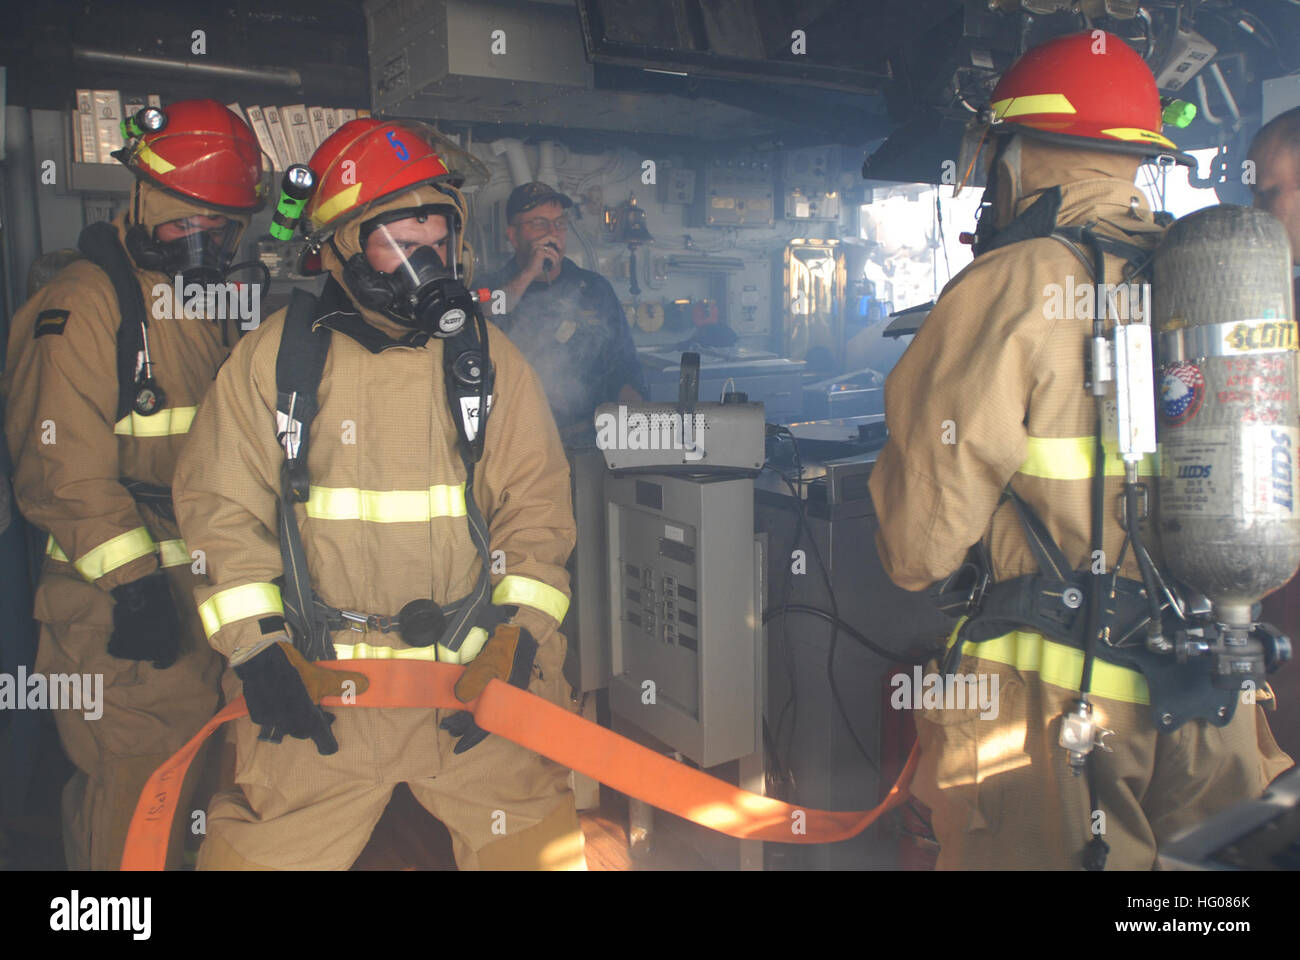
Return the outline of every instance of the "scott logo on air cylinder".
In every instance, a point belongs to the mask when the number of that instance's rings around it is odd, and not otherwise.
[[[1270,434],[1273,444],[1271,460],[1271,472],[1273,496],[1273,503],[1293,511],[1292,462],[1293,458],[1290,435],[1284,430],[1273,430]]]

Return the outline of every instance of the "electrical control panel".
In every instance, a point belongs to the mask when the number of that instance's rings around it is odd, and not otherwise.
[[[696,171],[692,169],[674,167],[670,167],[661,171],[658,181],[658,199],[661,203],[690,205],[695,201]]]
[[[774,174],[772,160],[761,156],[749,154],[738,157],[714,158],[704,166],[699,200],[695,206],[696,224],[706,226],[771,226],[774,222]]]
[[[822,191],[832,189],[834,185],[835,165],[837,161],[835,149],[832,145],[788,150],[784,153],[782,167],[782,178],[787,185]]]
[[[706,768],[748,755],[756,750],[756,656],[761,629],[757,616],[752,481],[650,475],[641,477],[607,477],[606,490],[612,651],[610,693],[611,710]]]
[[[837,148],[830,146],[786,150],[782,158],[780,191],[783,202],[783,217],[787,220],[820,221],[833,222],[839,219],[841,211],[841,198],[837,188],[839,154]]]
[[[803,188],[793,187],[784,192],[784,216],[786,220],[839,221],[841,206],[839,192],[807,190]]]
[[[726,277],[727,289],[726,305],[728,325],[741,337],[767,335],[771,329],[772,266],[769,260],[746,260],[741,271],[729,273]]]

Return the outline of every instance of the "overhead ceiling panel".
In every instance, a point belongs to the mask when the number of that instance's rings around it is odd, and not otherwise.
[[[703,97],[677,82],[678,95],[659,89],[610,88],[610,74],[601,79],[586,58],[576,7],[550,3],[521,3],[472,0],[372,0],[365,5],[370,37],[371,89],[374,108],[390,115],[427,118],[459,123],[580,129],[713,140],[752,139],[790,127],[778,118],[760,116],[745,108]],[[491,52],[494,32],[505,45],[505,54]],[[656,4],[644,5],[658,13]]]

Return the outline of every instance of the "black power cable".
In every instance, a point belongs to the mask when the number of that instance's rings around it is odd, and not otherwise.
[[[841,620],[830,576],[819,547],[807,524],[805,503],[798,487],[784,474],[774,468],[769,467],[786,485],[795,501],[799,533],[795,543],[800,542],[803,535],[807,535],[824,582],[831,607],[831,636],[827,659],[827,675],[833,700],[855,744],[872,769],[879,775],[879,768],[851,723],[834,675],[834,663],[840,628]],[[802,471],[796,440],[787,428],[781,427],[778,432],[789,437],[795,453],[795,459],[801,475]]]
[[[797,666],[783,619],[781,626],[780,637],[783,664],[789,684],[789,692],[778,716],[773,739],[774,745],[779,745],[788,710],[791,717],[790,743],[792,748],[797,732],[798,706],[797,697]],[[793,581],[793,569],[787,565],[782,585],[782,606],[789,604]],[[792,801],[797,791],[792,769],[782,761],[779,754],[774,749],[774,759],[791,785]],[[792,556],[799,543],[803,528],[797,516],[792,541],[786,554]],[[793,447],[793,457],[799,482],[802,483],[802,466],[797,447]],[[777,436],[784,435],[793,437],[787,427],[769,425],[769,433]]]
[[[919,659],[899,660],[898,654],[876,644],[846,621],[840,620],[839,627],[853,639],[869,650],[882,658],[911,665],[925,665],[933,657],[929,656]],[[813,606],[801,604],[783,604],[782,606],[770,608],[763,613],[763,624],[791,613],[798,613],[818,617],[828,622],[834,622],[835,618],[831,613]]]
[[[830,613],[815,606],[789,603],[793,572],[788,570],[784,585],[781,605],[764,611],[761,622],[765,625],[774,619],[782,620],[782,636],[787,658],[791,655],[784,623],[792,612],[817,617],[831,623],[832,632],[827,659],[827,676],[835,705],[859,752],[878,776],[881,772],[879,766],[855,731],[839,691],[834,674],[835,653],[839,630],[843,630],[857,642],[886,661],[898,662],[898,655],[878,645],[840,617],[832,583],[819,547],[808,526],[805,503],[799,489],[804,483],[802,475],[803,470],[796,439],[787,427],[768,425],[772,435],[789,438],[798,480],[793,481],[770,464],[764,465],[784,482],[794,500],[796,508],[796,531],[791,550],[791,555],[805,534],[813,549],[832,609]],[[905,803],[919,821],[929,827],[929,820],[909,798]],[[791,696],[786,705],[795,699],[792,663],[787,660],[787,669],[791,678]],[[911,665],[928,663],[927,659],[902,661]],[[786,767],[792,786],[794,781],[792,772]],[[931,829],[927,839],[934,841],[935,837]],[[794,730],[792,725],[791,741],[793,745]],[[778,720],[778,735],[782,724]]]

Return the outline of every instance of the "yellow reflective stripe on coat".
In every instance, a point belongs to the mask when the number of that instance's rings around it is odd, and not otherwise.
[[[1082,480],[1091,478],[1095,451],[1095,438],[1091,436],[1055,438],[1029,436],[1028,440],[1027,457],[1018,471],[1025,475],[1058,480]],[[1117,456],[1113,446],[1106,441],[1105,476],[1124,476],[1124,462]],[[1158,454],[1145,456],[1139,464],[1139,475],[1154,476],[1159,474],[1159,460]]]
[[[59,546],[51,534],[47,540],[46,555],[60,562],[69,563],[71,562],[67,555]]]
[[[558,623],[563,621],[569,605],[569,599],[563,592],[552,586],[541,581],[516,575],[506,575],[496,586],[492,595],[492,603],[497,606],[522,605],[536,609],[550,616]]]
[[[1078,691],[1084,656],[1082,650],[1047,639],[1040,634],[1024,631],[1013,632],[981,642],[964,642],[962,654],[1008,665],[1022,672],[1036,672],[1044,682],[1069,690]],[[1142,673],[1095,658],[1090,693],[1098,697],[1135,704],[1149,704],[1149,688]]]
[[[188,406],[184,407],[165,408],[152,415],[146,416],[133,412],[115,424],[114,433],[120,435],[142,437],[157,437],[188,434],[198,407]]]
[[[423,490],[372,491],[355,488],[336,488],[311,486],[306,511],[309,518],[329,520],[358,520],[377,523],[424,522],[441,517],[461,517],[466,515],[464,484],[456,485],[435,485]]]
[[[145,527],[138,527],[100,544],[80,557],[73,564],[85,579],[92,582],[116,569],[142,557],[156,552],[154,541]],[[47,544],[46,554],[63,562],[69,562],[69,558],[51,536]]]
[[[162,540],[158,545],[158,550],[160,557],[160,566],[165,567],[188,565],[191,561],[191,556],[188,547],[183,539]]]
[[[190,563],[191,559],[188,548],[183,539],[163,540],[157,546],[157,551],[160,557],[160,565],[164,567],[178,566]],[[46,555],[58,561],[66,563],[70,562],[66,554],[54,539],[51,534],[47,540]]]
[[[198,610],[206,636],[210,639],[222,628],[240,620],[271,615],[283,616],[283,604],[280,588],[272,583],[250,583],[218,592],[199,605]]]
[[[466,663],[475,659],[488,639],[488,634],[483,628],[475,627],[469,631],[459,651],[454,652],[440,644],[428,647],[412,648],[398,648],[361,643],[353,644],[334,643],[335,657],[340,660],[359,659],[389,659],[431,661],[457,664]]]

